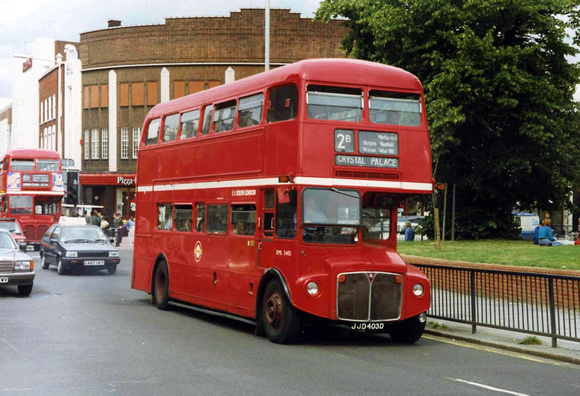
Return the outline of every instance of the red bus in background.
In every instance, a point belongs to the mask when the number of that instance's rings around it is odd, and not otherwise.
[[[257,334],[266,334],[271,341],[281,343],[295,341],[303,323],[325,320],[356,330],[388,332],[395,341],[411,343],[421,338],[430,301],[430,285],[426,276],[414,267],[405,263],[396,251],[397,210],[401,200],[419,194],[431,194],[433,186],[429,138],[422,87],[416,76],[397,68],[359,60],[321,59],[303,61],[155,106],[145,119],[137,169],[136,219],[132,287],[150,293],[158,308],[167,309],[171,304],[210,312],[256,324]]]
[[[55,151],[43,149],[15,149],[8,152],[2,160],[0,171],[0,199],[1,203],[0,218],[16,218],[23,229],[28,244],[37,247],[42,237],[51,224],[58,223],[61,213],[61,202],[65,192],[60,154]]]

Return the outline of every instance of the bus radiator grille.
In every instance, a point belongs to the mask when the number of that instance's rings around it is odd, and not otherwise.
[[[385,273],[351,273],[339,275],[344,276],[344,280],[337,283],[337,314],[339,319],[348,320],[368,321],[387,320],[395,320],[399,318],[401,313],[402,295],[402,283],[397,283],[396,278],[401,275]]]

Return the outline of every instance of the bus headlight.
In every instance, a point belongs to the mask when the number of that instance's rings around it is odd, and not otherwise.
[[[413,288],[413,292],[415,296],[419,297],[419,296],[423,295],[424,291],[424,289],[422,285],[420,284],[415,284]]]
[[[312,296],[316,295],[319,291],[319,287],[317,283],[315,282],[309,282],[307,285],[307,293]]]
[[[67,257],[78,257],[78,255],[76,251],[67,251],[65,255]]]

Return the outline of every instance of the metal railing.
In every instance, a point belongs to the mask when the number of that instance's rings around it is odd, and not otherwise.
[[[471,324],[473,334],[478,326],[494,328],[550,337],[553,347],[557,347],[557,339],[580,342],[580,277],[562,276],[555,275],[439,266],[435,265],[417,264],[416,266],[427,275],[431,283],[431,307],[427,314],[431,317]]]

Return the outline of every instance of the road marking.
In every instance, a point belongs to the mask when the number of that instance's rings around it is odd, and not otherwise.
[[[559,365],[559,364],[539,359],[526,356],[522,356],[521,354],[514,352],[497,350],[490,347],[488,347],[466,343],[444,339],[445,338],[440,338],[423,335],[422,338],[424,338],[449,344],[488,352],[503,355],[541,363],[549,363]]]
[[[458,382],[459,382],[468,384],[474,386],[479,387],[497,392],[499,392],[517,396],[530,396],[527,394],[525,394],[506,390],[489,386],[487,385],[477,383],[465,380],[459,379],[451,379]]]

